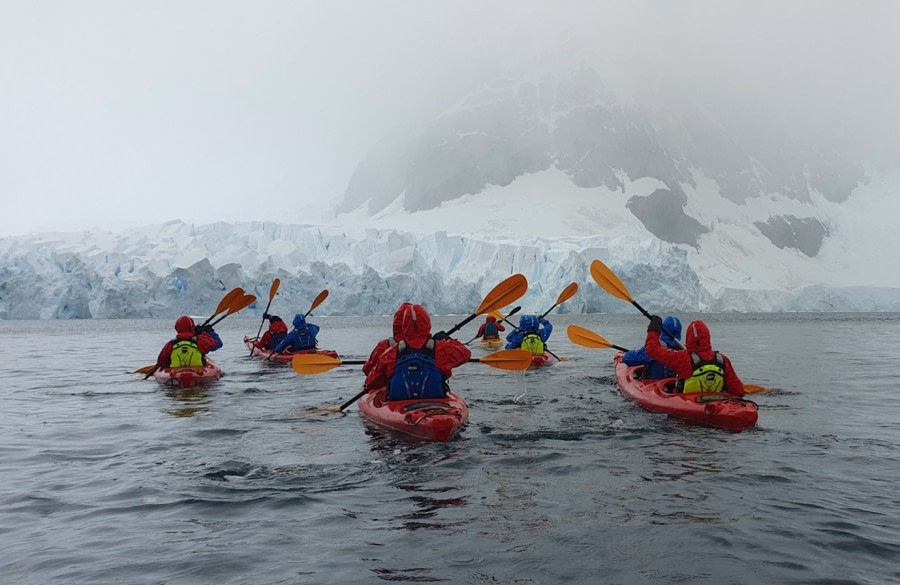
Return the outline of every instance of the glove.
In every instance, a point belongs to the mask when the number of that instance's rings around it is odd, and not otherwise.
[[[437,341],[445,340],[450,339],[450,337],[447,333],[443,331],[440,331],[433,335],[433,338]]]
[[[204,326],[199,326],[195,327],[195,335],[199,335],[202,333],[210,333],[214,332],[212,326],[208,325],[202,325]]]
[[[271,316],[270,314],[264,312],[262,316],[263,319],[265,320],[269,320]]]
[[[663,325],[662,318],[657,315],[652,315],[650,318],[650,322],[647,329],[648,332],[653,331],[658,333],[662,333],[663,329]]]

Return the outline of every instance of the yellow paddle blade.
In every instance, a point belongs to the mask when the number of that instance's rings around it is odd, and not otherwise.
[[[564,289],[560,294],[556,302],[556,306],[564,302],[565,302],[571,298],[577,293],[578,289],[578,284],[575,282],[573,282]]]
[[[488,293],[475,313],[477,315],[484,314],[508,305],[523,296],[527,291],[528,285],[527,280],[523,274],[515,274],[505,280],[496,286]]]
[[[275,278],[270,288],[269,297],[269,302],[271,302],[276,294],[281,282],[279,278]]]
[[[314,353],[312,354],[303,354],[295,356],[291,362],[293,370],[302,375],[309,375],[322,373],[332,369],[342,364],[341,360],[327,355]]]
[[[596,283],[613,296],[629,302],[634,302],[628,290],[619,278],[604,264],[599,260],[595,259],[591,264],[590,271],[592,276]]]
[[[150,373],[155,370],[156,366],[155,364],[151,365],[150,365],[142,367],[132,372],[133,373],[146,374]]]
[[[500,311],[496,310],[495,310],[490,312],[487,314],[491,316],[498,320],[502,320],[506,318],[504,316]]]
[[[567,335],[570,340],[577,345],[592,348],[612,348],[613,344],[601,336],[585,328],[570,323],[567,329]]]
[[[532,359],[532,354],[527,351],[519,349],[513,349],[498,351],[481,358],[478,361],[496,368],[513,371],[521,371],[526,369],[531,365]]]

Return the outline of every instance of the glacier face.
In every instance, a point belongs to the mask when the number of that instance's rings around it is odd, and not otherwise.
[[[795,291],[722,288],[714,292],[704,287],[685,250],[658,240],[626,236],[540,237],[477,236],[436,231],[422,235],[398,230],[367,229],[354,233],[339,227],[250,222],[195,226],[177,221],[136,230],[42,234],[0,240],[0,319],[100,318],[173,318],[183,314],[207,314],[228,290],[238,285],[262,300],[247,311],[260,316],[274,277],[282,281],[271,312],[286,315],[306,311],[320,290],[329,289],[329,297],[314,313],[328,315],[391,314],[402,301],[420,302],[436,314],[470,314],[494,285],[513,273],[523,273],[530,281],[527,295],[515,303],[525,312],[541,313],[551,307],[569,282],[579,283],[579,293],[555,310],[559,312],[630,312],[634,307],[605,293],[591,279],[588,266],[598,257],[617,273],[641,305],[653,312],[822,310],[900,310],[900,290],[866,287],[809,287]]]

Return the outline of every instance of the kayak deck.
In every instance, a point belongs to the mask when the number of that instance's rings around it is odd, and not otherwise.
[[[530,367],[544,367],[553,365],[555,359],[549,353],[545,352],[541,354],[535,354],[532,358],[532,362]]]
[[[674,392],[675,378],[667,378],[655,380],[643,380],[639,379],[643,366],[628,366],[622,362],[620,354],[615,357],[615,366],[617,386],[622,395],[651,412],[661,413],[709,427],[739,432],[756,425],[758,417],[758,406],[751,401],[721,393],[698,393],[684,394]]]
[[[163,385],[185,389],[194,387],[214,381],[221,377],[222,371],[213,361],[207,358],[207,365],[199,367],[158,368],[153,375],[156,380]]]
[[[383,388],[366,393],[359,401],[359,409],[362,414],[376,424],[424,439],[445,442],[455,437],[468,421],[468,407],[463,399],[451,391],[443,398],[429,398],[389,401],[385,400],[387,390]]]
[[[482,338],[480,341],[480,346],[485,348],[494,349],[502,347],[504,345],[504,341],[498,338],[496,339],[488,339]]]
[[[258,357],[263,358],[269,361],[282,363],[290,363],[294,356],[305,354],[319,354],[326,355],[338,359],[338,353],[333,350],[311,348],[294,352],[273,354],[271,350],[262,349],[255,347],[254,343],[256,340],[245,335],[244,340],[245,345],[248,349],[252,349],[251,357]]]

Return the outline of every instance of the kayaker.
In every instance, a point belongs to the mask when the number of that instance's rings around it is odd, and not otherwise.
[[[158,368],[168,368],[188,366],[195,367],[200,367],[206,364],[205,355],[222,347],[222,342],[218,335],[211,326],[197,327],[190,316],[181,316],[175,321],[176,338],[166,343],[159,355],[156,364]]]
[[[645,344],[645,350],[650,357],[673,370],[679,379],[679,389],[685,393],[710,392],[722,392],[740,397],[745,395],[743,383],[734,371],[730,361],[726,356],[712,349],[709,329],[703,321],[693,321],[688,325],[685,336],[685,350],[669,350],[660,343],[660,334],[663,329],[663,321],[659,316],[653,315],[649,324]]]
[[[505,328],[502,323],[498,322],[496,318],[492,316],[488,316],[485,322],[481,324],[475,338],[476,339],[483,337],[485,339],[500,339],[499,332],[505,331]]]
[[[264,313],[263,318],[269,320],[270,324],[267,331],[263,334],[261,338],[254,343],[255,347],[265,350],[270,350],[277,345],[284,339],[288,332],[287,326],[279,316]]]
[[[460,342],[442,331],[432,336],[430,314],[421,304],[403,303],[394,315],[393,323],[395,344],[390,344],[390,340],[381,340],[387,347],[377,355],[365,381],[365,388],[373,390],[387,386],[388,400],[398,400],[414,398],[437,398],[444,397],[448,388],[447,381],[451,377],[453,369],[467,362],[471,357],[471,351]]]
[[[548,340],[554,327],[545,319],[536,315],[522,315],[520,318],[519,327],[515,329],[507,335],[507,343],[504,349],[523,349],[529,351],[534,355],[538,355],[543,354]]]
[[[623,353],[622,362],[629,366],[643,366],[641,373],[641,379],[658,379],[676,377],[675,372],[662,364],[650,358],[644,347],[642,347]],[[681,340],[682,325],[679,319],[674,316],[667,316],[663,321],[663,332],[659,335],[660,342],[669,349],[680,351],[681,347],[676,340]],[[671,332],[675,337],[674,339],[665,332]]]
[[[293,319],[293,328],[273,350],[274,353],[280,353],[284,351],[296,352],[302,350],[317,347],[317,341],[316,337],[321,327],[306,321],[304,314],[298,312]]]

